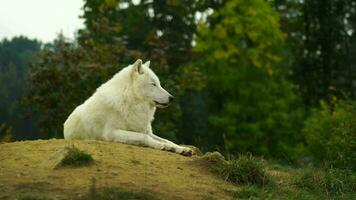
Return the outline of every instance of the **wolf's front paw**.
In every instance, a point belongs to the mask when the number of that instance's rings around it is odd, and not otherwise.
[[[193,150],[189,148],[185,147],[181,147],[181,150],[178,152],[176,153],[178,153],[185,156],[192,156],[193,154]]]

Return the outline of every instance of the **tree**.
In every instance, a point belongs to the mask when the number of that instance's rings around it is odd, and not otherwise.
[[[264,0],[254,0],[248,1],[236,0],[227,2],[223,7],[213,13],[208,24],[202,24],[197,39],[196,51],[200,54],[200,59],[196,64],[203,70],[207,80],[205,91],[209,100],[209,120],[212,132],[219,135],[223,140],[226,150],[231,153],[246,152],[273,157],[282,157],[288,155],[290,148],[303,140],[298,134],[302,112],[299,108],[299,101],[292,84],[285,79],[288,69],[287,63],[283,58],[287,55],[284,51],[284,37],[279,27],[278,15]]]
[[[0,104],[0,124],[6,123],[8,128],[2,130],[13,130],[13,138],[30,138],[35,136],[32,120],[25,120],[22,114],[22,108],[20,104],[20,100],[24,94],[26,89],[25,81],[28,77],[29,63],[36,60],[36,54],[40,49],[41,42],[35,40],[31,40],[25,37],[21,36],[19,37],[15,37],[10,40],[5,39],[0,42],[0,97],[1,95]],[[0,137],[7,132],[5,131],[0,131]]]
[[[290,49],[294,58],[292,61],[293,65],[293,78],[298,85],[303,96],[306,106],[313,106],[318,105],[320,100],[333,101],[337,98],[343,98],[347,96],[355,99],[355,87],[356,65],[353,59],[352,48],[355,41],[355,27],[356,11],[354,8],[356,5],[356,0],[335,1],[331,0],[307,0],[303,1],[291,0],[273,0],[275,7],[281,14],[283,26],[283,30],[288,34],[288,41]]]
[[[321,109],[314,109],[309,117],[305,121],[305,125],[303,129],[303,133],[306,138],[308,154],[312,157],[315,162],[323,166],[340,168],[354,170],[356,169],[356,156],[355,152],[356,144],[356,102],[348,100],[341,100],[330,106],[323,101],[321,104]]]

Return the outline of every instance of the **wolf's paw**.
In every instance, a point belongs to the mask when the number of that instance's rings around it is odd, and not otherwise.
[[[185,147],[182,147],[182,150],[179,152],[178,153],[184,156],[192,156],[193,154],[193,150],[189,148]]]

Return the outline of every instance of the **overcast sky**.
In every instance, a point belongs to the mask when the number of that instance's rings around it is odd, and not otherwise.
[[[13,36],[24,35],[32,39],[36,38],[42,41],[47,42],[51,41],[56,37],[59,32],[63,32],[66,37],[73,38],[75,31],[83,26],[83,21],[79,17],[82,13],[83,0],[0,0],[0,41],[4,38],[12,38]]]

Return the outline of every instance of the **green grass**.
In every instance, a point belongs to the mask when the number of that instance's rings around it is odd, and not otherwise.
[[[346,197],[351,195],[355,195],[356,191],[356,174],[350,171],[334,169],[323,170],[310,168],[300,171],[295,178],[294,183],[297,187],[303,190],[313,193],[324,195],[327,197]]]
[[[290,176],[282,177],[276,177],[270,176],[271,181],[264,185],[259,185],[255,184],[249,185],[240,185],[236,191],[232,192],[234,199],[257,199],[286,200],[313,200],[324,199],[347,200],[356,199],[356,184],[355,173],[348,171],[332,169],[327,170],[323,169],[301,168],[297,169],[285,168],[284,166],[280,166],[278,171],[288,171]]]
[[[220,170],[220,172],[225,179],[233,183],[240,184],[245,184],[249,185],[253,184],[260,185],[264,185],[269,182],[269,178],[266,172],[263,162],[263,160],[256,158],[251,155],[238,155],[240,156],[236,159],[228,161]]]
[[[201,160],[206,168],[222,177],[225,180],[236,184],[238,186],[235,189],[230,191],[234,199],[245,199],[298,200],[332,199],[343,200],[356,199],[356,173],[351,171],[336,169],[308,168],[310,167],[297,168],[264,161],[249,154],[245,155],[239,155],[236,159],[227,161],[219,153],[210,153],[203,156]]]
[[[67,153],[63,159],[60,164],[63,166],[85,166],[94,163],[94,160],[92,156],[84,151],[80,150],[77,147],[73,146],[69,146],[71,147],[66,147]]]
[[[240,199],[267,200],[312,200],[323,199],[325,198],[308,193],[308,192],[296,190],[288,186],[284,186],[268,185],[262,187],[254,185],[246,185],[237,191],[233,193],[233,198],[236,199]]]
[[[203,156],[200,161],[203,161],[203,163],[209,170],[218,174],[224,178],[224,180],[240,185],[249,185],[253,184],[260,185],[265,185],[270,180],[266,172],[264,164],[262,159],[256,158],[249,154],[243,155],[239,155],[237,159],[226,161],[222,155],[216,152],[211,153],[209,152]]]
[[[259,194],[261,193],[260,188],[259,188],[255,186],[247,186],[242,188],[238,191],[233,193],[233,197],[239,199],[249,199],[258,197],[262,196]]]

